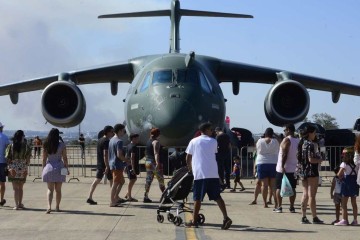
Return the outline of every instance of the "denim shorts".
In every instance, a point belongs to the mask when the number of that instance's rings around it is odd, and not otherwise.
[[[258,164],[257,167],[258,179],[273,178],[277,177],[276,176],[276,164]]]
[[[220,193],[220,182],[219,178],[209,178],[207,179],[202,179],[196,180],[194,181],[193,190],[193,200],[196,201],[203,201],[205,194],[207,194],[209,198],[209,200],[213,200],[215,201],[220,199],[221,198]]]

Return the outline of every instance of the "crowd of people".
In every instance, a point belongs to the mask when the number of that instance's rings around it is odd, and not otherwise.
[[[273,212],[279,213],[283,212],[282,204],[283,200],[282,189],[285,176],[294,192],[289,198],[290,203],[289,212],[295,213],[296,185],[300,181],[303,189],[301,200],[301,223],[306,224],[311,223],[307,217],[307,207],[311,208],[312,224],[323,224],[316,214],[316,197],[319,180],[319,164],[324,160],[319,150],[319,146],[316,140],[316,129],[310,125],[305,128],[300,137],[295,137],[295,128],[293,124],[286,124],[284,128],[284,137],[282,138],[274,133],[273,129],[267,128],[263,136],[256,142],[256,160],[254,167],[258,179],[254,193],[254,199],[250,204],[257,204],[257,196],[261,192],[263,200],[263,206],[267,209],[274,199],[274,205]],[[231,143],[228,135],[219,127],[213,128],[212,123],[204,123],[199,126],[199,131],[186,148],[186,165],[194,176],[193,193],[194,207],[192,220],[185,223],[185,227],[197,227],[200,207],[205,195],[216,202],[223,216],[222,229],[228,229],[233,221],[228,217],[225,203],[220,193],[229,188],[231,193],[236,191],[236,185],[240,186],[240,191],[244,191],[245,187],[241,182],[241,166],[239,156],[235,156],[231,162]],[[138,148],[139,136],[136,132],[129,135],[130,141],[125,150],[122,138],[126,133],[125,127],[122,123],[114,126],[106,126],[98,133],[97,152],[97,169],[96,176],[90,187],[89,194],[86,202],[91,205],[97,204],[93,197],[96,187],[105,176],[110,183],[109,200],[109,207],[118,207],[126,201],[137,202],[131,193],[139,172],[139,153]],[[336,175],[333,180],[330,195],[334,201],[336,212],[336,218],[332,224],[339,226],[358,224],[356,198],[359,193],[359,182],[358,172],[360,164],[360,137],[357,137],[355,147],[348,147],[343,150],[342,163],[335,171]],[[3,132],[4,125],[0,122],[0,205],[2,206],[7,202],[4,198],[6,177],[12,184],[14,192],[14,210],[24,209],[23,198],[23,187],[25,183],[32,150],[24,140],[25,136],[22,130],[16,131],[11,141]],[[42,159],[42,180],[47,183],[47,215],[54,211],[61,211],[60,206],[62,196],[61,189],[66,176],[70,174],[67,157],[66,146],[62,140],[58,129],[52,128],[41,146],[43,150]],[[152,202],[149,196],[150,189],[155,176],[161,192],[165,190],[162,161],[160,159],[160,129],[152,128],[145,149],[145,161],[146,175],[143,202],[148,204]],[[353,211],[353,222],[349,222],[347,207],[349,197],[351,202]],[[125,198],[121,198],[120,193],[125,183],[125,172],[129,181],[126,191]],[[53,211],[52,202],[55,190],[55,207]],[[231,175],[234,179],[234,185],[231,189]]]
[[[278,213],[283,213],[281,191],[284,184],[283,179],[285,175],[292,189],[292,194],[289,198],[290,205],[289,210],[292,214],[296,212],[294,205],[296,196],[296,187],[298,182],[302,185],[301,210],[302,215],[301,224],[310,224],[306,213],[309,206],[313,224],[323,224],[324,222],[317,217],[316,196],[319,184],[319,169],[321,162],[325,160],[320,150],[315,127],[311,125],[307,126],[300,134],[301,135],[295,138],[295,128],[293,124],[287,124],[284,128],[285,137],[281,138],[273,132],[271,128],[266,129],[263,137],[256,142],[256,149],[255,168],[258,180],[254,193],[255,198],[249,205],[257,204],[257,197],[261,188],[264,207],[267,208],[271,200],[267,200],[267,194],[269,190],[273,193],[275,206],[272,211]],[[344,148],[342,155],[342,163],[335,170],[335,176],[333,180],[330,194],[335,204],[336,219],[331,223],[337,226],[358,225],[356,198],[359,194],[360,177],[357,177],[360,164],[360,135],[356,139],[355,146]],[[353,213],[353,221],[350,223],[348,218],[347,203],[350,197]],[[340,221],[340,208],[342,211],[342,218]]]

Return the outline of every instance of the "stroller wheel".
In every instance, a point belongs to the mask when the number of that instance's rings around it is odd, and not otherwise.
[[[174,215],[170,213],[168,213],[167,216],[167,218],[169,222],[173,222],[174,220]]]
[[[164,219],[164,216],[162,215],[157,215],[157,220],[159,223],[163,223]]]
[[[198,218],[197,220],[199,224],[203,224],[205,221],[205,216],[203,214],[199,214],[198,217]]]
[[[175,216],[174,219],[173,223],[175,224],[173,225],[180,226],[182,224],[182,220],[181,217]]]

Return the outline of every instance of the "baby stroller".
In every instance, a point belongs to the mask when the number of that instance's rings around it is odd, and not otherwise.
[[[169,222],[173,222],[174,225],[179,226],[181,225],[183,221],[179,214],[186,212],[192,212],[193,210],[185,206],[185,200],[190,192],[194,178],[191,172],[189,172],[187,167],[183,167],[174,172],[174,177],[168,182],[168,186],[161,195],[159,207],[157,211],[157,221],[161,224],[164,220],[164,216],[160,214],[163,212],[167,214],[167,218]],[[205,221],[205,216],[202,214],[198,214],[198,223],[202,225]],[[174,214],[172,212],[173,207],[177,208],[173,210]],[[182,202],[177,202],[178,200],[182,200]]]

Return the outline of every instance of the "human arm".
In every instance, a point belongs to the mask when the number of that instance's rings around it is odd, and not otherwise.
[[[48,156],[48,155],[47,151],[44,147],[43,152],[42,167],[43,169],[45,167]]]
[[[336,181],[335,176],[332,181],[331,187],[330,190],[330,196],[332,200],[334,197],[334,192]]]
[[[341,167],[340,168],[340,169],[338,173],[337,172],[337,176],[340,178],[338,179],[342,179],[344,176],[345,172],[345,168]]]
[[[188,153],[187,152],[186,158],[186,162],[189,172],[193,171],[192,170],[192,155]]]
[[[287,172],[285,170],[285,165],[287,160],[288,154],[291,144],[291,142],[289,138],[284,138],[280,145],[280,147],[282,150],[282,156],[281,169],[282,173],[283,173]]]
[[[156,168],[158,168],[159,165],[160,167],[160,145],[159,141],[155,140],[152,143],[154,151],[154,155],[156,164]]]

